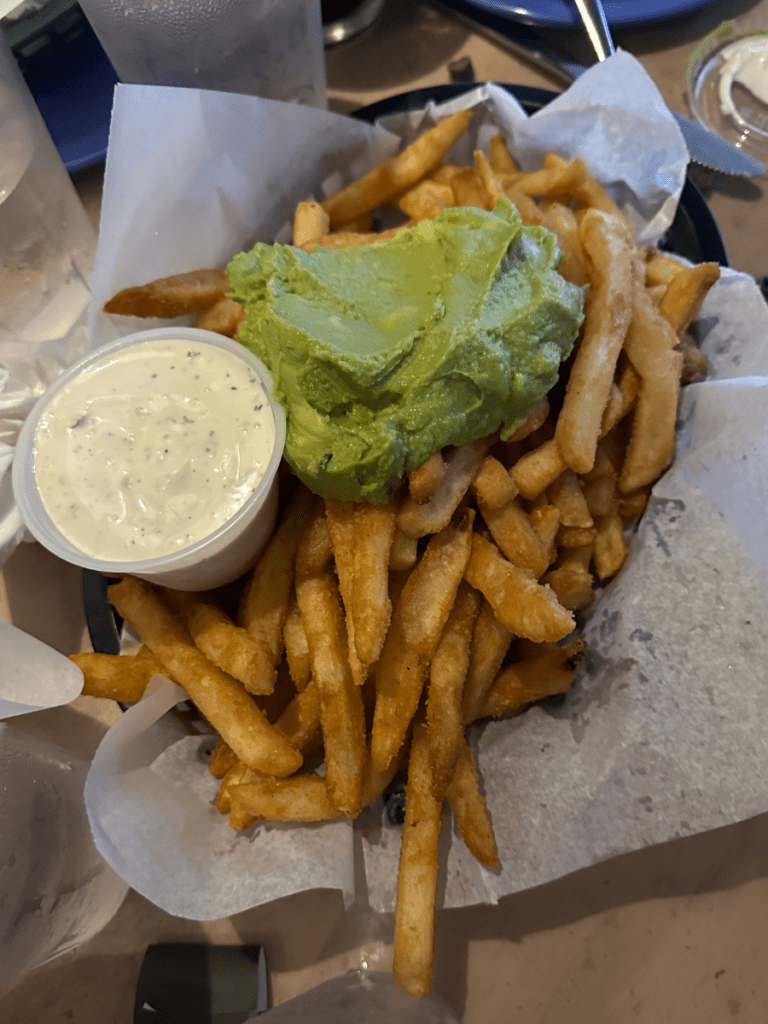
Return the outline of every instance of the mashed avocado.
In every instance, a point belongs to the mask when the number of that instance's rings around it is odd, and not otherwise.
[[[478,208],[452,208],[377,245],[333,250],[317,248],[310,254],[292,246],[257,244],[251,252],[238,254],[227,269],[234,296],[247,310],[238,336],[273,373],[275,395],[287,412],[286,458],[300,479],[322,497],[383,502],[389,499],[404,475],[443,446],[471,441],[501,428],[503,438],[516,429],[557,379],[560,362],[569,355],[583,317],[583,290],[566,282],[556,271],[560,256],[555,237],[545,229],[523,227],[517,209],[502,198],[491,213]]]

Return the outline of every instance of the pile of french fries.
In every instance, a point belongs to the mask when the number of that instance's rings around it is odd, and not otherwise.
[[[306,249],[377,243],[399,230],[375,231],[377,210],[395,206],[409,225],[434,216],[447,206],[476,205],[490,210],[502,194],[516,203],[525,224],[542,225],[558,235],[565,279],[588,287],[584,326],[560,383],[513,436],[502,442],[497,434],[438,452],[406,478],[388,505],[323,500],[286,476],[282,483],[288,495],[275,533],[253,570],[235,585],[207,594],[175,593],[127,576],[109,588],[109,599],[144,644],[133,658],[80,653],[86,694],[136,702],[154,673],[162,673],[182,686],[220,737],[209,768],[221,781],[216,804],[238,831],[262,820],[316,822],[355,816],[390,788],[399,772],[407,774],[405,819],[399,868],[393,971],[400,986],[421,997],[432,981],[438,838],[446,801],[470,850],[486,866],[498,863],[496,843],[466,731],[475,720],[505,716],[569,687],[584,657],[584,644],[574,636],[578,614],[623,564],[628,528],[645,509],[651,486],[672,460],[679,385],[705,373],[706,363],[687,332],[720,269],[712,264],[689,267],[654,249],[638,250],[624,215],[582,162],[549,155],[535,173],[521,171],[499,135],[469,168],[446,163],[447,152],[468,126],[470,111],[447,117],[405,150],[324,202],[302,201],[295,212],[294,243]],[[144,316],[196,314],[197,324],[235,338],[244,310],[227,296],[226,272],[215,270],[169,278],[122,292],[105,306],[107,312]]]

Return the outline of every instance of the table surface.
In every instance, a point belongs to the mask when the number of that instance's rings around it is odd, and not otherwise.
[[[723,829],[617,858],[538,888],[505,898],[496,907],[475,907],[437,913],[435,990],[467,1024],[610,1022],[614,1024],[720,1024],[728,1020],[763,1024],[768,1018],[768,975],[763,962],[768,943],[768,814]],[[0,1020],[5,1024],[130,1024],[139,965],[148,944],[160,941],[260,942],[267,950],[272,1002],[278,1003],[348,969],[367,965],[387,968],[391,959],[391,920],[348,914],[335,891],[316,891],[289,897],[224,920],[199,923],[171,917],[131,891],[113,921],[92,941],[0,990]],[[330,108],[344,113],[397,92],[449,81],[449,63],[470,56],[477,78],[555,88],[560,83],[427,4],[390,0],[377,24],[363,36],[326,53]],[[67,654],[89,647],[82,609],[79,570],[58,561],[36,544],[23,544],[0,572],[0,615]],[[682,70],[697,42],[722,19],[748,9],[763,11],[768,25],[768,0],[752,3],[715,1],[683,19],[616,34],[617,43],[640,59],[672,109],[686,113]],[[758,276],[766,274],[765,240],[768,235],[766,181],[698,175],[724,238],[731,266]],[[82,697],[69,706],[15,719],[14,724],[89,757],[118,711],[111,703]],[[76,183],[94,223],[98,223],[102,167],[76,174]],[[573,34],[549,32],[549,38],[586,61],[588,52]]]

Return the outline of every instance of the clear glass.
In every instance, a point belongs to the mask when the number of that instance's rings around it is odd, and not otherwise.
[[[323,37],[319,0],[208,0],[204,3],[191,3],[187,0],[82,0],[81,6],[121,80],[125,83],[191,87],[254,95],[321,107],[327,105]]]
[[[763,10],[762,14],[755,12],[723,22],[700,43],[690,58],[686,76],[687,96],[692,112],[701,124],[760,160],[768,160],[768,18]]]
[[[84,319],[89,299],[96,235],[68,174],[4,38],[0,32],[0,342],[42,343],[64,338],[70,330]]]
[[[0,984],[4,984],[89,940],[113,918],[129,888],[103,859],[93,843],[83,795],[89,763],[52,744],[0,723]]]

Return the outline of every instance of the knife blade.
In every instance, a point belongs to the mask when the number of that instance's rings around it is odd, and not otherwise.
[[[514,26],[517,39],[500,27],[501,19],[495,18],[493,27],[448,5],[435,0],[430,5],[447,17],[452,18],[519,58],[548,73],[568,85],[586,71],[589,66],[572,59],[554,48],[526,26]],[[691,161],[721,173],[739,176],[757,177],[765,173],[765,167],[756,159],[689,118],[675,111],[669,111],[681,130]]]

